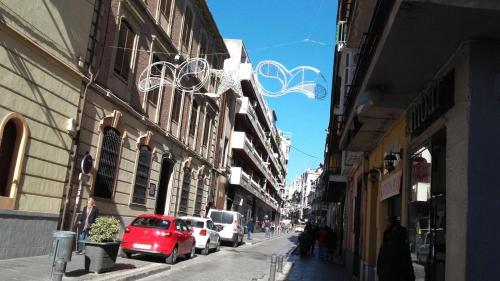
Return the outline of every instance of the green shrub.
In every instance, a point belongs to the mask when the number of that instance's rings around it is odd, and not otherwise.
[[[120,226],[120,222],[114,217],[108,217],[102,216],[104,217],[98,217],[95,221],[91,226],[91,229],[89,235],[89,240],[92,242],[116,242],[119,238]]]

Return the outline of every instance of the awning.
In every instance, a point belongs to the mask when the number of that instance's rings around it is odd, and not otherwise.
[[[402,170],[399,170],[392,175],[388,178],[383,181],[382,182],[379,191],[379,201],[382,201],[386,199],[399,194],[400,192],[402,176]]]

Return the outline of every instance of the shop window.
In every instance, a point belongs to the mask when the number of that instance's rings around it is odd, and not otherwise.
[[[18,149],[16,147],[16,143],[18,139],[18,133],[16,125],[12,119],[8,121],[3,130],[0,147],[0,196],[9,197],[12,180],[12,176],[14,168],[15,160],[18,153]]]
[[[146,145],[141,145],[139,149],[139,154],[137,167],[136,171],[136,175],[132,200],[133,203],[145,205],[146,201],[146,196],[148,185],[149,176],[151,163],[151,155],[152,157],[151,149]]]
[[[134,47],[135,35],[132,29],[128,23],[124,20],[122,20],[120,26],[118,42],[116,52],[115,62],[114,69],[115,73],[124,79],[128,81],[129,72],[131,67],[132,57]]]
[[[95,184],[94,197],[111,198],[113,193],[115,179],[121,142],[121,136],[118,130],[112,127],[105,127],[103,134],[104,134],[102,143],[101,152]]]
[[[191,174],[191,170],[189,169],[185,169],[184,174],[182,185],[181,195],[179,207],[179,215],[187,215],[188,204],[189,200],[190,186]]]

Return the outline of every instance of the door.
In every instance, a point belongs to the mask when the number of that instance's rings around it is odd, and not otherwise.
[[[177,239],[178,249],[179,254],[185,254],[187,251],[187,244],[186,239],[187,241],[188,237],[186,234],[186,229],[188,233],[190,231],[189,230],[182,220],[175,220],[174,222],[175,228],[174,235],[175,235]]]
[[[170,157],[164,156],[162,161],[162,165],[161,170],[157,198],[155,208],[155,214],[164,214],[165,212],[166,197],[171,176],[173,168],[173,162]]]

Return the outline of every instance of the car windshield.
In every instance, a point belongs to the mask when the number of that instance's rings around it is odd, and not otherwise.
[[[189,227],[202,228],[204,227],[204,223],[203,221],[191,220],[188,219],[184,220],[185,222],[188,226]]]
[[[137,227],[149,228],[168,229],[170,226],[170,221],[168,220],[164,220],[155,218],[145,217],[141,217],[134,220],[131,225]]]
[[[231,224],[233,221],[233,214],[228,212],[213,211],[210,215],[211,218],[214,223],[229,224]]]

